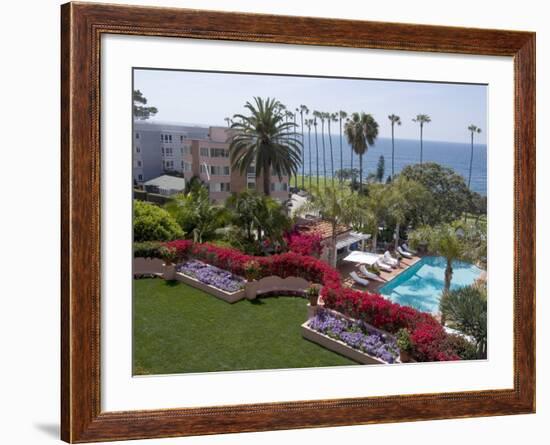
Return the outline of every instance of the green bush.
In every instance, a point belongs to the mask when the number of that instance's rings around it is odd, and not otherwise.
[[[162,252],[161,248],[163,247],[163,243],[157,242],[148,241],[146,242],[135,242],[133,245],[133,253],[134,257],[153,258],[162,258]]]
[[[134,241],[140,242],[147,241],[169,241],[183,237],[184,233],[173,217],[165,210],[153,204],[146,202],[134,200],[134,217],[133,221],[134,237]]]
[[[486,358],[487,332],[487,297],[486,288],[481,285],[471,285],[444,293],[440,301],[440,310],[446,321],[450,326],[475,339],[477,348],[477,354],[478,358]]]

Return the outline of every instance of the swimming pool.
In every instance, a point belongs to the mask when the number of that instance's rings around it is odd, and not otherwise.
[[[421,311],[434,313],[439,311],[439,302],[444,285],[444,273],[446,265],[445,257],[429,256],[423,258],[380,288],[379,292],[394,302],[415,308]],[[481,274],[482,270],[473,264],[459,261],[453,261],[453,274],[450,289],[454,289],[472,284]]]

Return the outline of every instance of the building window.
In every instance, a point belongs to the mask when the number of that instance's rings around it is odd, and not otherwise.
[[[138,175],[138,180],[141,181],[143,180],[143,175],[141,174]]]
[[[207,166],[205,164],[201,164],[200,167],[200,173],[202,174],[206,174],[207,172]]]
[[[255,182],[247,182],[247,187],[249,190],[253,190],[257,187],[256,186]]]
[[[273,183],[272,181],[271,186],[271,191],[287,191],[287,183]]]
[[[136,153],[140,153],[140,147],[136,147],[136,149],[135,147]]]
[[[136,133],[135,136],[136,139],[139,139],[140,137],[139,133]]]
[[[200,156],[203,157],[209,157],[209,149],[205,147],[201,147],[200,152]]]
[[[173,154],[173,149],[169,147],[166,147],[164,153],[168,156],[172,156]]]
[[[174,162],[172,161],[165,161],[164,166],[165,164],[165,169],[170,170],[174,168]]]
[[[142,163],[139,159],[137,162],[137,166],[140,167],[142,167]]]
[[[186,161],[181,161],[181,164],[183,172],[190,172],[192,171],[192,167],[191,163],[185,162]]]
[[[230,183],[211,183],[209,189],[213,192],[230,192]]]
[[[191,153],[191,147],[187,145],[181,148],[181,154],[184,155],[190,155]]]
[[[210,166],[210,174],[212,175],[225,176],[229,176],[230,174],[230,167],[228,166],[217,166],[214,165]]]
[[[211,148],[210,151],[210,156],[214,158],[215,157],[225,157],[225,158],[229,157],[229,151],[225,149],[221,148]]]

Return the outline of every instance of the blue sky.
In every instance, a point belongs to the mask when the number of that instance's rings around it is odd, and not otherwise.
[[[267,75],[189,72],[184,71],[146,70],[135,69],[134,74],[134,88],[141,90],[150,104],[160,110],[153,120],[178,123],[213,125],[226,125],[224,118],[244,111],[243,105],[254,96],[275,97],[292,110],[304,103],[311,110],[333,112],[344,110],[348,112],[363,111],[372,114],[380,125],[379,137],[391,137],[391,128],[387,115],[394,113],[401,117],[402,125],[396,128],[396,138],[418,139],[419,131],[418,124],[412,123],[412,118],[420,113],[430,115],[432,122],[426,125],[424,131],[424,140],[469,142],[468,125],[474,124],[483,129],[482,133],[476,136],[476,143],[486,143],[487,103],[487,87],[482,85],[454,84],[354,79],[336,79]]]

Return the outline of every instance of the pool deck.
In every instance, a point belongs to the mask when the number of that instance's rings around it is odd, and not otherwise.
[[[402,259],[400,262],[400,267],[394,269],[390,272],[380,271],[379,277],[384,281],[381,282],[373,280],[369,280],[369,284],[367,287],[356,284],[349,275],[354,270],[360,277],[359,264],[355,263],[350,263],[344,262],[337,267],[343,278],[343,284],[348,287],[359,290],[366,290],[374,293],[378,293],[378,289],[413,265],[420,261],[422,257],[418,256],[414,256],[410,259]]]

